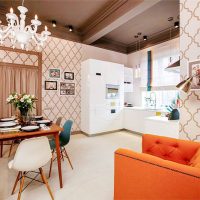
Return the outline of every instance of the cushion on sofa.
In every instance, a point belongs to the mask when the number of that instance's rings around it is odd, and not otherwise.
[[[163,159],[168,160],[182,164],[188,165],[195,154],[200,147],[200,143],[195,142],[191,141],[187,141],[178,139],[170,138],[161,136],[145,134],[144,133],[142,143],[142,147],[143,153],[145,153],[153,155],[159,157]]]

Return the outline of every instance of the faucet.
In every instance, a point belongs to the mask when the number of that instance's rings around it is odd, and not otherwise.
[[[150,95],[150,106],[154,106],[155,109],[156,107],[156,102],[157,104],[156,99],[156,93],[155,92],[151,92]]]

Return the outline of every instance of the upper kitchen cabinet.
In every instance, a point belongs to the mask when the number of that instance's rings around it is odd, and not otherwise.
[[[124,67],[124,92],[133,92],[133,70],[132,68]]]

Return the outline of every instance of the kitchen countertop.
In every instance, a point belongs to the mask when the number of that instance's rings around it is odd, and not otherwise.
[[[127,109],[138,110],[148,111],[157,112],[155,111],[160,112],[158,111],[162,112],[164,110],[157,108],[149,108],[137,106],[129,107],[124,106],[126,107],[123,108]]]
[[[166,117],[156,116],[153,116],[145,118],[147,120],[151,120],[159,122],[168,123],[179,123],[179,120],[168,120],[168,118]]]

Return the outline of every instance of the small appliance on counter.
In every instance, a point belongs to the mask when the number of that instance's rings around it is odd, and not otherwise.
[[[133,107],[133,104],[125,102],[124,105],[126,107]]]

